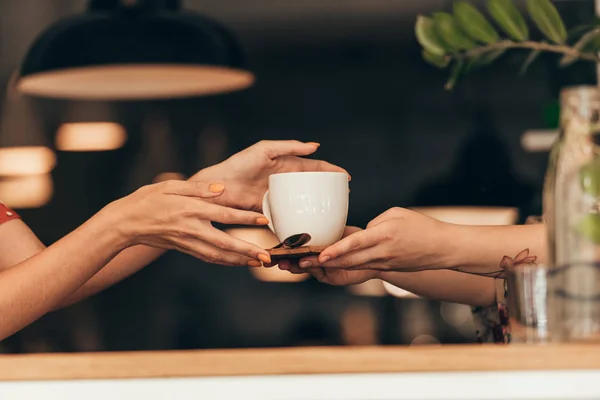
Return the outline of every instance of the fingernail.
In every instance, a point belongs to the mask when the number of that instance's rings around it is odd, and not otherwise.
[[[299,266],[303,268],[307,268],[312,266],[312,263],[309,261],[301,261],[299,264]]]
[[[306,144],[317,146],[315,147],[320,147],[320,143],[314,142],[309,142]]]
[[[213,193],[219,193],[223,191],[225,187],[223,184],[216,184],[214,183],[209,185],[209,191]]]
[[[261,262],[260,262],[256,260],[249,260],[247,263],[248,266],[253,267],[260,267],[262,266]]]
[[[269,264],[272,262],[270,256],[265,254],[259,254],[258,257],[259,260],[264,263]]]
[[[259,225],[267,225],[269,224],[269,220],[265,217],[260,217],[256,219],[256,223]]]
[[[325,256],[318,259],[321,263],[325,263],[330,260],[331,260],[331,257],[329,256]]]

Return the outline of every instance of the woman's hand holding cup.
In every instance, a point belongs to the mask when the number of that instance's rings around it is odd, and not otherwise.
[[[455,235],[454,230],[455,225],[445,223],[416,212],[401,208],[392,208],[371,221],[364,230],[353,233],[322,251],[318,257],[309,257],[299,260],[299,268],[304,270],[317,267],[327,270],[333,269],[414,272],[424,270],[449,268],[455,266],[454,251],[451,238]]]
[[[206,201],[221,196],[226,190],[224,185],[216,183],[210,184],[202,182],[168,181],[143,187],[130,195],[110,204],[95,217],[107,219],[110,227],[119,231],[125,247],[141,244],[157,248],[178,250],[213,264],[260,267],[263,263],[270,263],[271,259],[267,251],[255,245],[233,237],[213,227],[211,222],[226,224],[263,226],[269,223],[268,219],[260,213],[230,208]]]

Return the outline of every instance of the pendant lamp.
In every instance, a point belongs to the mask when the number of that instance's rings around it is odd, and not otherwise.
[[[218,94],[240,90],[252,85],[255,77],[247,68],[242,49],[230,31],[212,19],[195,13],[181,10],[179,0],[90,0],[87,12],[58,21],[39,36],[29,50],[21,66],[16,86],[21,92],[34,96],[53,98],[83,100],[134,100],[179,98]]]

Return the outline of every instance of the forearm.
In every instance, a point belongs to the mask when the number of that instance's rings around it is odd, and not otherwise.
[[[128,248],[122,251],[103,268],[82,286],[62,301],[56,308],[62,308],[78,302],[99,292],[123,280],[137,272],[164,254],[166,250],[141,245]]]
[[[101,270],[82,286],[55,307],[62,308],[73,304],[99,292],[121,281],[137,272],[164,254],[165,250],[140,245],[123,250]],[[0,271],[16,265],[44,250],[45,246],[29,228],[20,220],[14,220],[0,225],[0,255]]]
[[[17,219],[0,224],[0,271],[9,268],[31,257],[44,249],[44,245],[22,220]]]
[[[485,227],[481,226],[454,226],[452,234],[451,246],[448,252],[447,268],[472,274],[495,276],[503,271],[500,265],[504,255],[513,258],[526,249],[530,250],[528,255],[536,257],[536,263],[545,263],[547,254],[546,232],[544,223],[534,225],[494,226]]]
[[[76,230],[51,246],[24,261],[0,272],[0,340],[12,334],[50,311],[92,277],[126,246],[126,241],[114,228],[114,223],[105,216],[96,216]]]
[[[427,270],[429,271],[411,272],[399,272],[393,271],[380,273],[380,278],[386,282],[420,296],[436,300],[465,304],[473,306],[488,306],[494,303],[496,299],[494,280],[489,278],[447,270]]]

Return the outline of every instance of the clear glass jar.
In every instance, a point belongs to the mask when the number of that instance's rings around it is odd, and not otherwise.
[[[551,268],[549,276],[551,289],[549,295],[550,322],[552,338],[557,341],[600,340],[600,254],[600,92],[597,86],[582,86],[564,89],[561,95],[561,134],[551,153],[544,195],[544,211],[548,232],[548,263]]]

